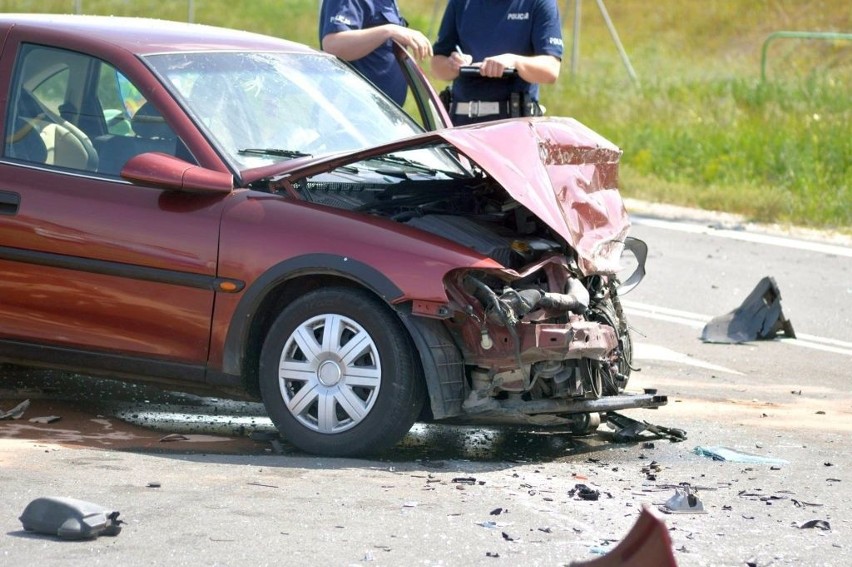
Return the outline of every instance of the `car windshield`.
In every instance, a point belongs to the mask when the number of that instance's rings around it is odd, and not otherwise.
[[[372,85],[335,58],[324,54],[268,52],[201,52],[151,55],[145,58],[153,69],[169,86],[224,156],[238,169],[258,167],[307,155],[313,156],[362,149],[420,133],[422,128]],[[446,169],[445,159],[433,152],[421,152],[417,160],[439,169]]]

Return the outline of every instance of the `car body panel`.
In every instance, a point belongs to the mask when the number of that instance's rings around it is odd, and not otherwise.
[[[0,225],[2,272],[0,291],[5,299],[0,305],[0,335],[31,339],[59,345],[80,346],[196,362],[206,359],[213,299],[212,284],[202,289],[205,279],[211,282],[217,273],[218,227],[222,198],[205,198],[31,168],[7,166],[3,190],[20,194],[20,204],[15,215],[6,217]],[[199,278],[201,283],[183,283],[187,275]],[[180,325],[175,325],[174,310],[180,311]],[[12,253],[26,251],[26,257]]]

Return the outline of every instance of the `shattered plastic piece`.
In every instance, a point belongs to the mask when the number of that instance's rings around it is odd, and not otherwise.
[[[575,487],[568,492],[569,496],[576,496],[583,500],[595,501],[599,499],[600,495],[600,491],[595,490],[584,484],[576,484]]]
[[[42,497],[30,502],[19,518],[25,530],[50,535],[54,535],[67,540],[91,539],[102,535],[115,536],[120,533],[122,520],[118,520],[119,512],[107,509],[95,504],[70,498],[52,497]]]
[[[29,422],[43,424],[47,424],[54,423],[62,419],[60,416],[41,416],[37,417],[29,418]]]
[[[10,410],[6,411],[0,411],[0,420],[7,419],[12,419],[16,420],[21,418],[23,414],[28,408],[30,404],[30,400],[25,400]]]
[[[665,513],[706,513],[702,503],[690,486],[686,485],[681,488],[675,488],[675,494],[659,509]]]
[[[638,519],[625,538],[610,551],[603,556],[586,561],[571,562],[570,567],[678,567],[672,551],[672,543],[665,523],[647,507],[644,507]]]
[[[805,529],[818,528],[825,531],[830,531],[831,529],[829,522],[825,520],[815,520],[817,519],[805,522],[797,527],[801,529]]]
[[[738,308],[725,315],[716,317],[706,324],[702,332],[701,339],[706,342],[715,343],[741,343],[749,341],[774,339],[781,332],[789,338],[796,338],[791,322],[784,317],[781,307],[781,294],[773,277],[764,277]]]
[[[629,442],[638,441],[642,432],[646,431],[660,437],[664,437],[669,439],[674,442],[685,440],[687,436],[686,432],[681,429],[655,425],[645,421],[638,421],[615,412],[607,412],[607,423],[616,430],[613,435],[615,442]]]
[[[740,452],[729,448],[723,447],[705,446],[707,447],[698,446],[693,449],[694,453],[698,455],[712,458],[713,460],[755,464],[763,464],[778,465],[789,464],[789,462],[783,459],[767,457]]]
[[[170,434],[163,437],[158,441],[162,442],[186,441],[190,439],[184,435],[175,433],[176,434]]]

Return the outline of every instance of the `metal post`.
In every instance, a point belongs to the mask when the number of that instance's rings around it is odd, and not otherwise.
[[[614,42],[621,56],[623,62],[631,79],[638,85],[639,83],[638,78],[621,43],[616,30],[610,18],[602,0],[596,0],[601,13],[608,28]]]
[[[573,26],[572,51],[571,68],[572,76],[576,74],[579,68],[580,40],[581,5],[582,0],[574,0],[574,15]]]
[[[433,11],[428,32],[427,37],[431,38],[436,36],[433,35],[434,31],[434,27],[435,23],[439,16],[439,12],[440,4],[442,4],[442,0],[435,0],[433,7]]]

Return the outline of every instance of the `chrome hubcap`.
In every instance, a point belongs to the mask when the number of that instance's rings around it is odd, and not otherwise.
[[[336,314],[322,314],[303,322],[289,336],[282,351],[279,367],[279,389],[289,411],[304,426],[319,433],[334,434],[350,429],[365,419],[375,404],[381,384],[381,363],[377,346],[374,340],[355,320]]]

